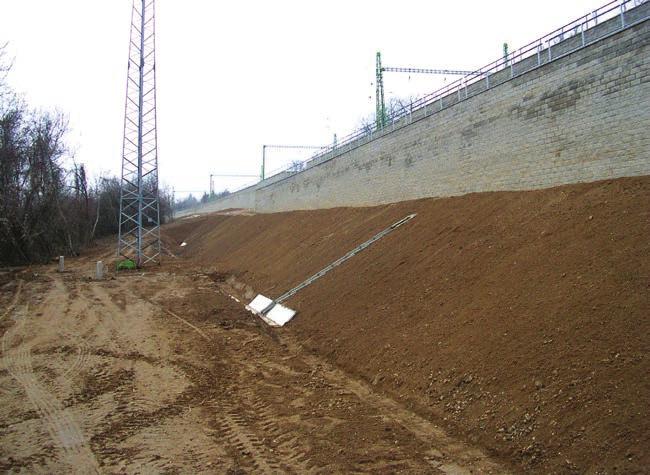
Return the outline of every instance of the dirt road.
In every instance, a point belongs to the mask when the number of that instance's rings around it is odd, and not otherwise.
[[[36,473],[147,473],[156,472],[179,473],[329,473],[333,472],[502,473],[506,470],[480,451],[446,436],[441,429],[303,349],[288,334],[267,329],[228,294],[241,298],[247,290],[217,275],[210,276],[184,271],[169,264],[154,272],[127,274],[101,281],[89,280],[94,265],[90,259],[73,262],[69,271],[61,275],[48,268],[19,272],[0,288],[0,327],[2,334],[2,364],[0,374],[0,470]]]

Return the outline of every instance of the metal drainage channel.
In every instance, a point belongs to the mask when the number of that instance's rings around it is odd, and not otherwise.
[[[295,311],[280,304],[285,301],[344,262],[365,249],[377,241],[409,221],[414,218],[417,214],[410,214],[401,219],[353,249],[318,272],[308,278],[298,285],[283,294],[274,300],[259,294],[245,307],[250,311],[258,315],[268,324],[272,326],[282,326],[290,320],[295,315]]]

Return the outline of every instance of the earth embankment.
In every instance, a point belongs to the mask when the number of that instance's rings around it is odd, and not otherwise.
[[[284,303],[299,313],[281,332],[292,332],[305,347],[325,356],[345,370],[364,379],[390,396],[515,466],[540,472],[641,472],[650,465],[649,365],[650,330],[650,177],[638,177],[523,192],[482,193],[443,199],[426,199],[368,208],[347,208],[254,215],[218,214],[183,219],[165,229],[168,244],[186,263],[223,276],[240,298],[259,293],[275,298],[404,215],[417,212],[417,217]]]

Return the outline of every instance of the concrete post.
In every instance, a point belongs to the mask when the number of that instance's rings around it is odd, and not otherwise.
[[[96,266],[96,279],[99,280],[103,279],[103,273],[104,271],[103,266],[103,262],[101,261],[97,261]]]
[[[59,256],[58,272],[64,272],[64,256]]]

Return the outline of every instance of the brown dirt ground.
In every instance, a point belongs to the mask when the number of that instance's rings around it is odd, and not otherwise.
[[[103,281],[91,280],[95,259],[110,259],[112,240],[83,257],[67,260],[67,272],[58,274],[54,265],[0,272],[0,471],[7,473],[371,473],[503,473],[507,468],[471,445],[447,435],[440,427],[302,347],[291,333],[272,331],[228,296],[227,292],[246,291],[245,286],[222,274],[201,272],[169,252],[164,265],[137,272],[112,273]]]
[[[367,383],[376,392],[489,454],[517,471],[544,473],[647,473],[650,462],[650,362],[650,177],[637,177],[535,191],[472,194],[455,198],[419,200],[384,206],[254,215],[219,214],[183,219],[165,229],[166,243],[178,266],[212,276],[221,289],[246,300],[258,292],[274,298],[404,215],[417,212],[416,218],[286,302],[299,313],[286,328],[269,333],[283,336]],[[335,469],[359,469],[351,465]]]

